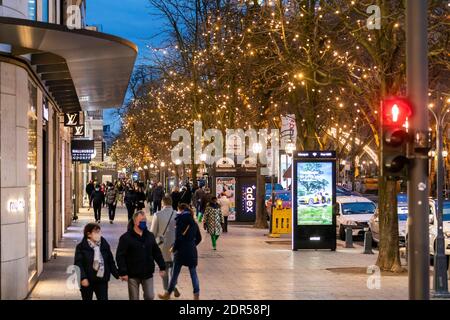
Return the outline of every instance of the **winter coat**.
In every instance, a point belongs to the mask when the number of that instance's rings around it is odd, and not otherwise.
[[[137,191],[136,194],[136,206],[138,210],[145,208],[145,205],[146,197],[144,192]]]
[[[111,188],[107,190],[106,195],[106,203],[109,205],[116,205],[118,200],[118,193],[116,189],[117,188]]]
[[[207,232],[212,235],[220,235],[222,232],[222,223],[224,222],[220,206],[217,204],[215,205],[208,205],[205,211],[204,216],[204,221],[206,228]]]
[[[160,202],[164,196],[164,190],[162,186],[158,186],[153,190],[152,195],[152,197],[154,202]]]
[[[85,236],[80,243],[76,247],[74,260],[74,264],[79,268],[80,272],[80,282],[86,278],[89,282],[109,282],[111,273],[117,280],[119,275],[114,258],[109,245],[107,241],[102,237],[100,244],[100,251],[104,261],[104,275],[101,279],[96,276],[97,272],[93,269],[94,255],[94,249],[90,247]]]
[[[93,183],[90,183],[86,185],[86,189],[85,190],[88,195],[92,195],[92,194],[95,189],[95,187]]]
[[[148,203],[152,202],[153,200],[153,189],[152,187],[148,187],[146,191],[146,199]]]
[[[126,205],[131,206],[136,206],[136,202],[137,198],[136,192],[133,190],[126,190],[125,192],[124,201]]]
[[[224,217],[228,217],[230,213],[231,201],[225,196],[223,196],[218,199],[218,201],[219,205],[222,212],[222,214]]]
[[[176,223],[175,219],[178,213],[170,207],[165,207],[160,211],[156,212],[153,217],[151,226],[150,230],[154,235],[157,241],[161,237],[163,237],[163,242],[160,246],[165,262],[172,262],[173,258],[170,250],[175,240],[175,229]]]
[[[184,203],[190,205],[192,200],[192,194],[190,189],[188,188],[185,190],[180,192],[180,203]]]
[[[181,265],[190,267],[194,267],[198,265],[198,260],[197,245],[201,242],[202,238],[199,228],[197,224],[193,218],[190,211],[186,211],[176,216],[176,235],[175,242],[173,246],[174,258],[174,262]]]
[[[177,210],[179,202],[180,203],[181,197],[181,193],[177,191],[175,191],[171,193],[172,205],[173,209],[176,210]]]
[[[94,191],[91,195],[91,204],[96,207],[104,206],[105,204],[105,194],[101,191]]]
[[[120,237],[116,254],[116,258],[118,267],[119,275],[123,276],[127,275],[129,278],[148,279],[152,277],[155,270],[155,260],[158,265],[160,270],[165,270],[166,266],[160,249],[156,242],[154,235],[146,229],[141,237],[132,229],[130,229]]]
[[[202,188],[198,188],[194,193],[192,201],[193,201],[193,205],[197,208],[200,204],[201,199],[202,199],[205,194],[204,190]]]

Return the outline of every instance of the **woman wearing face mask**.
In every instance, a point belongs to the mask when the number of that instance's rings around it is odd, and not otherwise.
[[[93,204],[95,220],[98,223],[102,222],[101,221],[101,208],[105,206],[105,195],[101,190],[100,186],[96,185],[91,197],[91,204]]]
[[[75,253],[74,264],[80,269],[80,289],[83,300],[92,300],[94,292],[98,300],[108,300],[108,284],[111,274],[118,280],[119,276],[115,261],[108,242],[101,236],[101,229],[99,225],[95,223],[88,223],[84,229],[84,236],[81,242],[77,245]]]
[[[154,300],[153,274],[155,270],[155,262],[158,264],[161,276],[164,277],[166,268],[163,256],[153,234],[147,230],[147,223],[144,211],[137,211],[129,222],[128,227],[128,231],[120,237],[116,255],[120,278],[123,281],[128,281],[129,300],[139,300],[139,289],[141,285],[144,293],[144,300]]]

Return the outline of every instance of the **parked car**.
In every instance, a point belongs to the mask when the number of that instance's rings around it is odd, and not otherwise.
[[[374,202],[364,197],[356,196],[337,196],[336,222],[337,232],[340,239],[345,241],[345,230],[347,227],[351,227],[353,236],[364,234],[366,228],[368,228],[368,222],[376,210],[376,206]]]
[[[314,194],[304,195],[299,197],[299,203],[302,204],[308,205],[321,204],[330,204],[332,200],[332,198],[330,194],[326,192],[318,192]]]
[[[398,217],[399,242],[399,247],[404,247],[406,243],[406,233],[407,225],[408,211],[408,207],[407,203],[399,202],[397,207]],[[378,244],[380,240],[379,217],[378,207],[375,212],[369,221],[369,228],[372,234],[372,238],[374,243]]]

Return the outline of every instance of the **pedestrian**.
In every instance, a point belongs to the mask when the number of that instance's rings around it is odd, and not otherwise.
[[[196,269],[198,262],[197,246],[202,240],[201,234],[198,226],[194,219],[194,214],[191,210],[189,204],[180,203],[179,208],[179,213],[176,218],[176,232],[175,241],[172,247],[172,251],[174,254],[174,265],[172,278],[171,278],[168,289],[163,294],[159,294],[158,297],[164,300],[168,300],[174,291],[177,284],[178,277],[181,271],[182,266],[188,266],[193,287],[194,300],[199,300],[200,289],[199,285],[199,281]]]
[[[218,198],[218,203],[220,206],[222,213],[224,222],[223,223],[223,232],[226,233],[228,232],[228,217],[230,213],[231,202],[227,196],[226,193],[221,193],[219,200]]]
[[[182,203],[191,204],[192,198],[192,193],[189,184],[188,184],[184,186],[183,187],[181,191],[180,199],[179,203]]]
[[[213,250],[216,250],[217,241],[219,237],[222,232],[223,217],[220,206],[217,201],[217,197],[212,197],[205,210],[204,219],[204,223],[206,231],[210,234],[212,242]]]
[[[169,281],[169,276],[172,277],[173,273],[173,256],[170,250],[175,240],[175,230],[177,211],[174,210],[172,206],[172,201],[171,197],[165,196],[162,200],[162,210],[155,213],[153,217],[150,231],[153,233],[162,252],[166,266],[166,274],[163,278],[163,284],[164,290],[168,291]],[[175,286],[174,291],[175,297],[179,297],[180,293]]]
[[[139,300],[140,292],[140,287],[142,285],[144,300],[154,300],[154,295],[153,274],[155,270],[155,262],[157,263],[160,270],[161,277],[165,277],[165,270],[166,268],[163,256],[153,234],[147,228],[147,221],[144,211],[137,211],[129,222],[127,232],[120,237],[116,255],[117,262],[120,279],[128,282],[128,291],[130,300]]]
[[[139,184],[136,190],[136,209],[139,210],[143,210],[145,207],[146,196],[145,194],[143,185]]]
[[[177,210],[179,202],[180,203],[181,203],[180,201],[182,193],[180,193],[179,189],[176,185],[175,187],[173,187],[171,195],[172,205],[173,209],[176,210]]]
[[[201,223],[207,206],[211,199],[210,189],[208,188],[204,188],[204,192],[201,195],[200,201],[199,203],[199,207],[198,222]]]
[[[125,190],[125,195],[124,199],[125,205],[127,209],[128,215],[128,220],[131,220],[136,208],[136,193],[131,184],[128,184]]]
[[[200,221],[201,221],[201,203],[202,199],[204,196],[205,195],[204,188],[205,187],[201,186],[195,191],[193,198],[193,203],[196,210],[197,220]]]
[[[111,183],[108,187],[108,189],[106,195],[106,203],[108,206],[108,212],[110,223],[111,224],[113,224],[115,217],[116,210],[118,201],[120,196],[115,186]]]
[[[94,193],[95,187],[95,186],[92,180],[90,180],[88,184],[87,184],[85,189],[87,196],[88,194],[89,206],[88,210],[90,210],[91,206],[91,198],[93,191]]]
[[[161,203],[162,199],[164,196],[164,190],[161,182],[158,182],[157,186],[156,187],[153,191],[152,193],[153,201],[153,213],[157,212],[157,211],[161,210]]]
[[[74,261],[74,265],[78,267],[79,271],[80,288],[81,294],[83,300],[92,300],[94,292],[98,300],[108,300],[108,283],[112,274],[118,280],[119,275],[110,246],[106,240],[102,237],[100,225],[93,223],[88,223],[84,228],[84,236],[82,240],[76,247]]]
[[[105,206],[105,195],[101,190],[100,185],[96,185],[94,190],[91,195],[91,200],[90,205],[93,205],[95,221],[98,223],[102,222],[101,221],[101,208]]]

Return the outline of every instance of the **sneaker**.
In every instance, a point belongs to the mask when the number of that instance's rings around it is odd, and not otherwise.
[[[174,296],[177,298],[181,296],[181,294],[177,288],[175,288],[174,291]]]
[[[158,294],[159,299],[164,300],[168,300],[170,299],[170,295],[167,291],[163,294]]]

